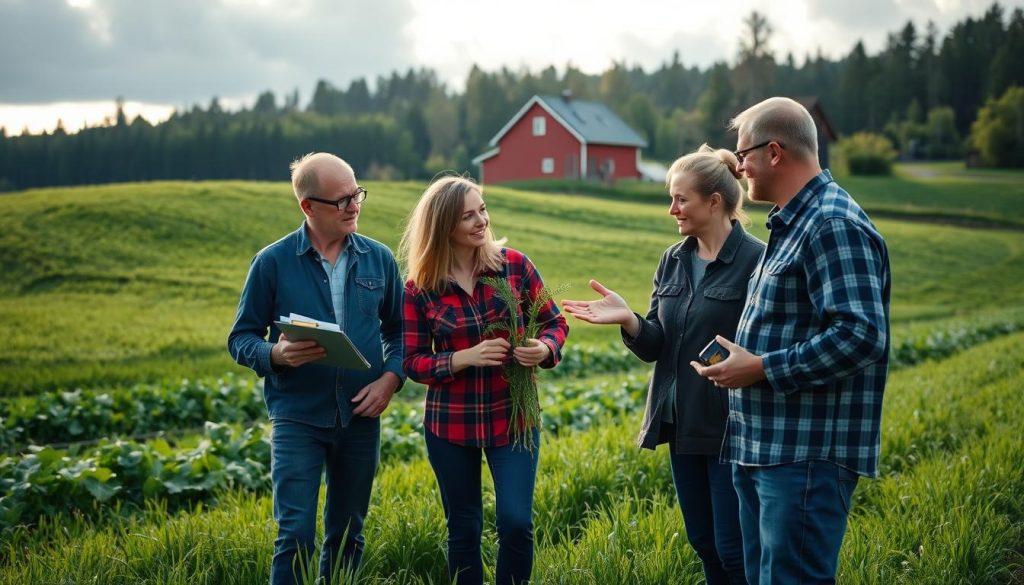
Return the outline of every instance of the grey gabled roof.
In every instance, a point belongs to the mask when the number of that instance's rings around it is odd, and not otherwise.
[[[535,103],[539,103],[543,108],[579,139],[585,143],[645,147],[646,143],[644,139],[606,106],[598,102],[552,96],[536,95],[490,140],[491,146],[497,146],[498,142]]]

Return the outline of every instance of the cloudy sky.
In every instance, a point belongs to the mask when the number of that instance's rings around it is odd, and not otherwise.
[[[123,96],[129,115],[143,114],[152,119],[219,95],[224,105],[250,104],[259,92],[270,89],[280,96],[297,88],[305,105],[317,80],[323,78],[342,88],[357,77],[374,78],[411,67],[432,67],[452,88],[460,89],[473,62],[486,69],[527,67],[535,71],[552,63],[561,70],[568,61],[588,72],[601,72],[615,59],[653,70],[678,50],[684,64],[703,68],[719,60],[734,62],[743,19],[752,9],[765,13],[774,30],[769,46],[780,60],[791,51],[799,63],[820,49],[826,56],[841,57],[861,38],[871,54],[883,48],[886,37],[911,19],[922,30],[931,19],[944,35],[958,19],[981,16],[992,0],[725,0],[721,1],[647,0],[620,1],[592,0],[213,0],[0,0],[0,124],[11,133],[52,128],[59,116],[68,129],[96,123],[113,112],[112,99]],[[1024,0],[1002,0],[1007,13]]]

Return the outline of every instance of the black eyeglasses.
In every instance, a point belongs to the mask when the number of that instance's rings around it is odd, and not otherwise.
[[[339,210],[344,210],[353,201],[357,204],[361,204],[368,197],[368,191],[364,188],[358,187],[356,192],[351,195],[342,197],[336,200],[330,200],[309,196],[304,199],[306,199],[334,206]]]
[[[778,144],[780,148],[784,148],[783,144],[776,141],[769,140],[761,143],[754,146],[732,152],[736,156],[738,163],[741,164],[744,162],[747,153],[766,146],[774,142]]]

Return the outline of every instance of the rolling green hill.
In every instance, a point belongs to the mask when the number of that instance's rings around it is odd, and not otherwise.
[[[1024,172],[1018,170],[968,169],[960,162],[897,163],[894,176],[882,177],[836,176],[837,181],[852,194],[870,215],[913,221],[923,221],[974,226],[1024,229]],[[565,194],[581,194],[607,199],[629,200],[659,205],[668,203],[663,185],[653,183],[622,181],[610,186],[561,180],[518,181],[515,186],[520,189]],[[771,206],[759,203],[751,206],[754,214],[765,215]]]
[[[5,350],[0,356],[0,394],[18,394],[59,387],[105,385],[241,371],[227,357],[225,342],[250,259],[262,247],[289,232],[302,220],[287,183],[217,182],[168,182],[29,191],[0,197],[0,322],[4,323]],[[495,187],[485,192],[496,234],[534,259],[548,283],[572,283],[565,297],[591,297],[586,280],[594,277],[622,293],[637,311],[645,311],[652,273],[664,248],[679,238],[664,205],[603,197],[570,197]],[[975,229],[883,219],[876,222],[890,245],[895,281],[893,318],[899,330],[926,321],[989,315],[1019,304],[1024,276],[1024,232]],[[395,247],[406,217],[424,185],[411,183],[367,183],[370,193],[360,221],[360,232]],[[571,322],[570,342],[613,342],[618,331]],[[763,210],[754,208],[752,231],[764,239]],[[871,184],[858,185],[858,198],[865,198]],[[964,207],[977,196],[965,188]],[[947,194],[943,210],[955,206]]]

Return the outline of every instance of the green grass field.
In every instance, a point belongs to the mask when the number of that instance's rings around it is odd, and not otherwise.
[[[1020,229],[1024,226],[1024,173],[1016,170],[986,169],[967,169],[962,162],[897,163],[892,177],[864,177],[835,175],[838,182],[846,188],[869,213],[877,217],[884,216],[911,221],[925,220]],[[622,181],[613,186],[596,185],[562,180],[537,180],[516,183],[517,188],[574,195],[579,194],[612,200],[626,199],[656,204],[667,203],[665,188],[662,184],[628,181]],[[752,215],[764,215],[770,207],[754,203]]]
[[[960,162],[944,163],[911,163],[896,165],[894,177],[840,177],[840,182],[869,210],[912,219],[916,215],[933,216],[944,221],[1001,224],[1019,229],[1024,226],[1024,174],[1018,171],[983,169],[968,169]]]
[[[1024,230],[990,228],[1001,218],[1014,224],[1024,208],[1024,173],[964,171],[952,165],[925,165],[924,170],[901,166],[895,178],[840,180],[870,209],[894,209],[876,222],[887,239],[892,259],[894,342],[921,341],[922,347],[945,348],[891,374],[883,412],[882,479],[860,482],[842,553],[840,584],[1024,584],[1024,467],[1023,334]],[[295,228],[302,219],[287,184],[219,182],[146,184],[39,190],[0,197],[0,311],[6,350],[0,358],[0,394],[27,405],[40,390],[77,386],[103,389],[160,379],[203,378],[244,371],[230,362],[224,344],[250,258],[262,247]],[[683,528],[664,452],[640,452],[632,444],[640,422],[636,411],[595,404],[586,424],[545,435],[535,500],[537,584],[700,583],[700,570]],[[0,583],[250,583],[267,581],[274,534],[270,496],[265,491],[228,490],[191,508],[172,508],[147,500],[144,510],[128,504],[43,517],[33,526],[0,527]],[[653,271],[663,250],[678,238],[663,201],[614,194],[565,196],[511,188],[488,188],[485,193],[495,231],[535,260],[549,284],[573,283],[566,297],[590,297],[586,280],[593,277],[622,292],[637,311],[645,310]],[[425,459],[414,449],[387,459],[378,476],[366,533],[365,584],[445,583],[443,518],[434,477]],[[359,231],[394,247],[406,217],[423,186],[411,183],[370,183]],[[571,322],[570,344],[613,344],[617,331]],[[486,487],[484,549],[491,564],[495,553],[493,496]],[[934,220],[972,213],[988,225],[945,225]],[[572,380],[585,386],[625,376],[616,372]],[[764,208],[753,208],[753,232],[764,239]],[[185,433],[176,440],[180,446],[202,445],[202,435]],[[974,338],[970,332],[1007,323],[1016,327]],[[422,396],[403,392],[400,401],[415,404]]]
[[[1024,332],[980,345],[940,363],[929,363],[893,374],[884,404],[881,479],[860,481],[840,561],[839,584],[959,584],[1021,583],[1023,559],[1018,548],[1024,537],[1024,474],[1019,473],[1024,463],[1024,402],[1019,400],[1024,354]],[[676,505],[665,452],[638,451],[631,441],[641,421],[635,416],[606,420],[588,430],[544,439],[535,500],[536,562],[534,577],[537,584],[699,583],[702,577]],[[140,513],[111,513],[98,522],[64,515],[42,519],[38,527],[10,531],[0,549],[0,583],[251,583],[267,581],[274,533],[269,495],[228,491],[215,504],[171,514],[157,504]],[[365,583],[386,584],[445,583],[444,523],[435,481],[425,458],[384,465],[378,476],[366,530]],[[493,490],[486,481],[484,551],[489,564],[493,565],[495,546]]]
[[[228,359],[225,343],[249,261],[260,248],[294,229],[302,219],[287,184],[223,182],[215,183],[160,183],[30,191],[0,197],[0,322],[4,323],[6,350],[0,358],[0,395],[25,394],[49,389],[211,376],[239,369]],[[572,283],[566,298],[591,296],[587,281],[593,277],[621,292],[638,312],[646,309],[653,271],[663,250],[679,238],[664,205],[612,198],[570,197],[502,188],[488,189],[486,195],[495,232],[532,257],[549,284]],[[882,219],[876,221],[890,246],[894,277],[893,319],[898,327],[911,323],[986,314],[1019,304],[1024,272],[1024,231],[988,230]],[[360,232],[395,247],[406,217],[423,187],[412,183],[368,183],[371,194],[361,216]],[[923,184],[892,178],[859,183],[853,191],[859,199],[884,199],[892,191],[903,197]],[[575,343],[614,342],[616,331],[573,322],[571,340]],[[1006,195],[1000,209],[1011,210],[1010,198],[1024,202],[1024,188],[1002,181]],[[751,231],[765,239],[763,208],[753,208]],[[940,211],[952,212],[954,191],[944,191]]]

